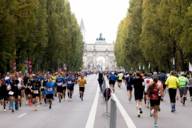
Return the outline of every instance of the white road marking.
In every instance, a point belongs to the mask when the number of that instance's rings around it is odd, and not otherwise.
[[[127,128],[136,128],[135,123],[134,125],[133,121],[128,114],[122,105],[119,101],[115,94],[112,94],[112,98],[116,103],[117,107],[119,110],[127,126]]]
[[[17,118],[21,118],[25,116],[26,114],[27,116],[27,113],[23,113],[18,116],[17,117]]]
[[[94,128],[94,125],[96,114],[98,104],[99,94],[99,88],[97,85],[97,89],[93,104],[92,105],[91,109],[89,113],[89,116],[87,121],[86,126],[85,128]]]

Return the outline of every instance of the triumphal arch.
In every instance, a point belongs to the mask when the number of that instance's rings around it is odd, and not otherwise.
[[[102,37],[102,34],[100,34],[100,37],[96,39],[95,43],[91,44],[84,44],[84,52],[83,61],[84,65],[83,66],[84,70],[96,71],[115,70],[116,67],[114,51],[114,43],[107,43],[105,39],[105,38]]]

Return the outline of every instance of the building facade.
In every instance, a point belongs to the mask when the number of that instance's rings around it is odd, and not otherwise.
[[[100,35],[100,38],[97,38],[96,42],[93,44],[84,44],[84,52],[83,61],[84,65],[83,66],[84,70],[95,71],[103,71],[108,70],[106,71],[115,70],[116,68],[116,64],[114,52],[114,43],[106,43],[105,39]]]

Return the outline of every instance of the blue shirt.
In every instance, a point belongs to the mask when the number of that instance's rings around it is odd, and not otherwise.
[[[74,86],[75,82],[75,77],[73,76],[69,76],[66,78],[67,86]]]
[[[115,74],[112,74],[109,76],[109,80],[116,81],[117,78]]]
[[[48,94],[54,94],[54,92],[55,82],[47,82],[46,84],[46,88],[45,93]]]

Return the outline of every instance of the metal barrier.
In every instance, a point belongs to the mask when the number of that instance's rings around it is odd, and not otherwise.
[[[123,107],[114,93],[111,94],[110,102],[111,100],[110,109],[110,121],[109,125],[110,127],[108,128],[118,128],[116,127],[117,119],[117,108],[120,112],[120,113],[122,116],[125,122],[127,128],[136,128],[136,127],[132,120],[129,116],[125,109]],[[110,88],[108,82],[106,81],[108,81],[106,77],[105,76],[104,84],[105,87],[104,91],[105,90],[108,88]],[[108,104],[107,102],[109,102],[109,100],[106,101],[106,110],[108,113]]]
[[[111,99],[111,105],[110,118],[110,128],[116,128],[117,114],[117,108],[115,100]]]

